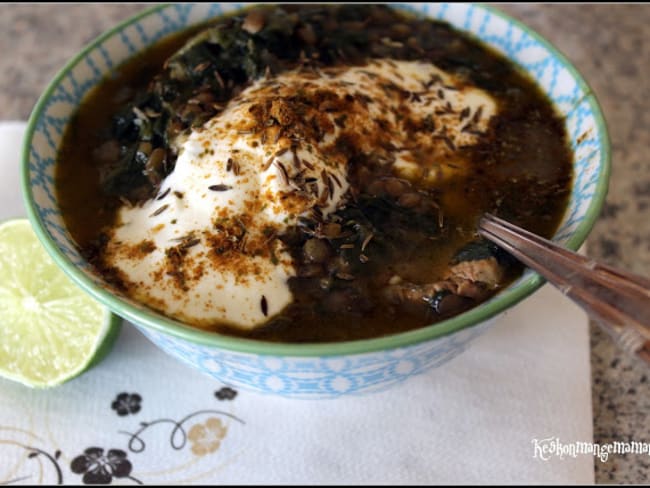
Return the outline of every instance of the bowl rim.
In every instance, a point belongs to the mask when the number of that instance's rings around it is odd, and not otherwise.
[[[96,284],[69,260],[50,237],[36,209],[30,182],[29,164],[32,141],[37,124],[44,112],[49,99],[63,78],[92,51],[106,40],[140,20],[173,5],[163,4],[145,9],[112,27],[87,44],[63,66],[49,83],[31,112],[23,142],[21,158],[21,185],[23,198],[28,217],[40,241],[57,264],[80,287],[115,313],[138,326],[196,344],[214,347],[231,352],[250,353],[265,356],[314,357],[327,357],[369,353],[412,346],[440,338],[469,327],[476,326],[513,306],[540,288],[546,281],[534,271],[515,289],[506,289],[488,301],[466,312],[440,322],[417,329],[376,338],[337,342],[315,343],[277,343],[229,336],[192,327],[153,311],[142,309],[123,300]],[[589,103],[600,136],[601,156],[601,172],[584,219],[565,246],[576,251],[584,241],[596,222],[607,193],[611,168],[611,145],[606,122],[600,105],[592,89],[577,69],[561,51],[527,25],[494,7],[481,4],[474,5],[516,26],[541,44],[570,72],[583,92],[583,96],[575,103],[574,107],[585,101]]]

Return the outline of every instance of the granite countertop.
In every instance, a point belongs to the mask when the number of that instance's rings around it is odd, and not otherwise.
[[[650,65],[650,5],[625,5],[495,4],[501,9],[530,26],[554,44],[574,63],[590,84],[601,104],[609,127],[613,153],[613,163],[609,191],[603,211],[587,241],[589,254],[609,264],[650,277],[650,159],[647,155],[650,139]],[[84,45],[108,28],[144,8],[143,4],[36,5],[2,4],[0,8],[0,45],[3,51],[0,62],[0,120],[27,118],[37,98],[58,69]],[[650,442],[650,393],[649,368],[623,355],[600,330],[591,326],[594,438],[597,443],[624,441]],[[596,481],[602,483],[650,483],[650,456],[628,454],[620,456],[611,456],[607,462],[595,461]]]

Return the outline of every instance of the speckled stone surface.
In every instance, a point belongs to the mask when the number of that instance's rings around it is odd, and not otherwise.
[[[494,4],[499,8],[527,24],[553,43],[574,63],[590,84],[601,103],[609,126],[613,152],[613,165],[609,191],[603,212],[588,240],[589,254],[607,263],[650,277],[650,63],[650,5],[626,5]],[[41,92],[56,72],[86,43],[111,26],[144,8],[143,4],[37,5],[1,4],[0,13],[0,119],[26,119]],[[601,331],[592,326],[591,344],[592,348],[594,442],[634,441],[650,443],[650,368],[622,355]],[[596,480],[601,483],[650,483],[650,455],[627,455],[611,456],[606,463],[595,460]]]

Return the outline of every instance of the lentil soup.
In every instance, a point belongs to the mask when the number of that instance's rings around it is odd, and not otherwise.
[[[572,180],[572,158],[564,123],[540,88],[508,59],[445,23],[417,17],[379,5],[312,5],[260,6],[206,23],[161,41],[124,64],[90,93],[67,128],[57,162],[56,185],[64,220],[80,250],[102,277],[118,290],[160,312],[194,326],[230,335],[280,342],[328,342],[376,337],[426,326],[469,309],[490,298],[522,272],[511,257],[476,235],[479,216],[489,211],[547,238],[554,233],[565,211]]]

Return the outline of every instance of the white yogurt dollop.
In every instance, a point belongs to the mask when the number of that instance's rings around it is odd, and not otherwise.
[[[345,204],[348,194],[348,145],[365,154],[375,154],[392,166],[394,174],[415,181],[435,181],[445,175],[441,161],[456,163],[443,166],[463,172],[463,162],[458,160],[458,147],[475,144],[498,108],[492,99],[484,92],[427,63],[385,60],[376,60],[365,66],[328,68],[317,72],[307,70],[286,72],[270,80],[260,79],[240,93],[223,111],[177,144],[180,150],[174,169],[162,183],[158,196],[138,207],[122,207],[105,253],[105,263],[117,269],[126,284],[129,295],[174,318],[200,326],[218,323],[249,329],[263,324],[293,301],[287,280],[296,274],[291,257],[277,237],[304,214],[324,218]]]

